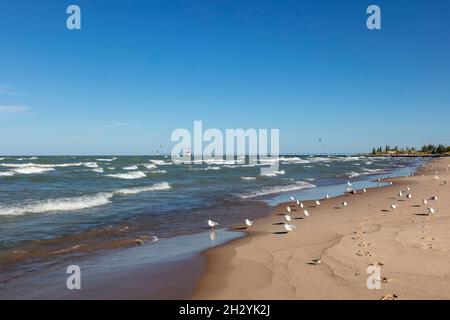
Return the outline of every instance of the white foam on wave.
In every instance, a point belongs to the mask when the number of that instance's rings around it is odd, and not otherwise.
[[[284,175],[285,173],[285,171],[283,170],[277,171],[273,170],[271,171],[265,171],[260,174],[261,176],[274,177],[278,175]]]
[[[0,177],[3,176],[3,177],[8,176],[12,176],[16,173],[11,171],[7,171],[5,172],[0,172]]]
[[[347,174],[348,178],[353,179],[351,178],[355,178],[361,175],[360,173],[356,172],[351,172]]]
[[[90,196],[87,195],[78,197],[43,200],[28,204],[19,206],[0,206],[0,215],[22,215],[28,213],[41,213],[55,211],[74,211],[104,205],[111,202],[112,193],[100,193]]]
[[[90,168],[97,168],[99,167],[97,163],[95,162],[87,162],[83,163],[84,166]]]
[[[111,158],[102,158],[96,159],[96,161],[109,162],[111,162],[117,159],[118,158],[115,157]]]
[[[136,170],[139,168],[135,165],[129,165],[131,166],[126,166],[121,169],[126,170],[130,171],[132,170]]]
[[[163,160],[150,160],[150,162],[154,163],[152,164],[161,165],[169,165],[173,164],[171,162],[167,162]]]
[[[37,167],[29,166],[31,167],[26,167],[11,169],[15,172],[21,174],[38,174],[46,172],[56,170],[53,168],[49,168]]]
[[[22,215],[29,213],[39,213],[63,211],[75,211],[105,205],[111,202],[113,195],[131,195],[146,192],[164,190],[168,190],[172,188],[166,181],[149,186],[130,188],[119,189],[111,192],[103,192],[92,195],[87,195],[76,197],[71,197],[55,199],[42,200],[27,204],[16,206],[0,206],[0,216],[11,215],[13,216]]]
[[[281,186],[267,187],[262,189],[258,191],[247,193],[240,196],[243,199],[263,196],[273,194],[287,192],[304,189],[308,188],[312,188],[317,187],[314,185],[304,181],[298,181],[293,184]]]
[[[207,166],[209,167],[197,168],[199,167],[195,167],[188,169],[191,171],[203,171],[216,170],[220,170],[221,168],[222,167],[214,166]]]
[[[146,173],[155,174],[162,174],[168,172],[165,170],[155,170],[153,171],[149,171]]]
[[[172,188],[168,182],[160,182],[162,183],[157,183],[153,185],[149,186],[140,187],[130,188],[121,189],[114,191],[114,194],[125,195],[136,194],[144,192],[156,191],[163,190],[168,190]]]
[[[92,170],[93,172],[102,173],[104,172],[104,169],[100,167],[98,168],[93,168]]]
[[[148,169],[155,169],[158,167],[154,164],[143,164],[144,167]]]
[[[242,176],[241,179],[244,180],[256,180],[256,177],[250,177]]]
[[[146,177],[146,175],[144,172],[140,171],[134,171],[132,172],[126,173],[108,174],[104,176],[115,178],[122,179],[138,179]]]
[[[19,163],[21,164],[15,163],[1,163],[0,166],[16,168],[31,167],[50,168],[63,167],[80,166],[84,164],[80,162],[76,163],[72,163],[52,164],[41,164],[33,163],[29,162],[31,163]]]
[[[0,160],[1,161],[5,159],[4,157],[1,157]]]

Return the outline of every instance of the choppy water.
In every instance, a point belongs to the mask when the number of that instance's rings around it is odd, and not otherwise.
[[[222,228],[241,221],[245,218],[255,218],[267,213],[269,204],[284,200],[291,194],[300,196],[342,185],[347,181],[366,181],[375,177],[413,168],[420,164],[420,160],[407,158],[347,157],[280,157],[280,171],[267,175],[260,175],[261,165],[237,164],[231,161],[212,161],[207,164],[175,165],[167,157],[135,156],[99,157],[6,157],[0,156],[0,270],[27,268],[38,262],[52,263],[71,256],[91,255],[111,249],[135,246],[135,240],[138,236],[149,245],[178,235],[205,232],[207,219],[212,219],[219,222]]]

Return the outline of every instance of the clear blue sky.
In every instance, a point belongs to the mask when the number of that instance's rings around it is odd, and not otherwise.
[[[418,1],[335,1],[232,0],[62,1],[3,0],[0,4],[0,154],[147,154],[155,152],[160,144],[167,153],[171,150],[170,133],[177,128],[192,128],[193,120],[202,120],[207,128],[279,128],[282,152],[351,152],[368,151],[375,145],[419,146],[425,143],[450,143],[450,0]],[[71,4],[80,5],[82,12],[82,31],[69,31],[66,27],[66,7]],[[382,30],[369,31],[366,27],[366,7],[371,4],[380,5],[382,13]]]

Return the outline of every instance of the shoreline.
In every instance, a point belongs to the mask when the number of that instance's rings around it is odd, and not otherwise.
[[[291,215],[303,219],[293,220],[298,229],[284,235],[281,224],[288,204],[294,206],[293,201],[275,206],[269,216],[257,220],[250,230],[246,230],[246,236],[203,252],[206,262],[205,271],[191,299],[379,299],[384,296],[395,295],[407,299],[449,298],[450,294],[447,289],[450,284],[450,277],[444,273],[450,263],[448,251],[450,240],[445,235],[440,224],[432,222],[442,220],[450,225],[450,217],[444,214],[446,200],[441,196],[439,201],[431,201],[441,212],[435,216],[427,216],[420,198],[424,193],[448,192],[448,187],[441,182],[447,179],[449,158],[441,157],[424,163],[412,177],[387,179],[392,185],[370,189],[364,194],[347,194],[321,201],[321,205],[317,208],[313,201],[304,201],[305,208],[312,214],[306,218],[298,211],[293,211]],[[384,281],[381,290],[368,290],[366,284],[366,267],[371,263],[375,264],[382,261]],[[402,201],[395,198],[399,190],[408,187],[419,197]],[[430,168],[434,168],[445,177],[439,184],[435,182]],[[420,267],[399,266],[394,260],[399,255],[405,264],[419,264]],[[423,265],[425,260],[430,263],[442,262],[442,268]],[[423,261],[416,263],[412,253],[425,255]],[[336,208],[344,199],[350,203],[347,208]],[[417,281],[421,284],[411,288],[404,282]],[[424,233],[421,237],[414,237],[411,230]],[[395,231],[393,237],[385,239],[379,234],[390,234]],[[395,211],[390,208],[390,203],[396,203],[398,207]],[[319,266],[314,263],[315,258],[323,261]],[[435,253],[437,257],[427,255],[427,251]],[[432,231],[439,236],[439,242],[436,235],[427,235]],[[361,212],[361,206],[369,208]],[[400,234],[406,239],[397,239]],[[442,280],[433,274],[443,276]]]

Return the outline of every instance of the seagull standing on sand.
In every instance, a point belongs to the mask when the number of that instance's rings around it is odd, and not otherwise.
[[[398,196],[400,199],[403,195],[402,191],[399,191]]]
[[[318,200],[315,201],[316,206],[320,206],[320,201]]]
[[[251,227],[253,225],[254,221],[247,219],[245,219],[245,224],[249,227]]]
[[[428,204],[428,201],[425,199],[423,199],[423,204],[426,205]]]
[[[303,212],[305,216],[309,216],[309,214],[308,210],[304,210],[304,212]]]
[[[296,226],[294,225],[285,223],[284,225],[284,229],[288,232],[293,231],[295,228],[296,230]]]
[[[363,192],[363,193],[367,193],[367,191],[364,187]]]
[[[303,208],[304,206],[302,202],[300,202],[299,205],[300,208]]]
[[[348,203],[345,201],[343,201],[342,204],[342,206],[347,207]]]
[[[431,200],[438,200],[438,197],[437,196],[433,196],[432,195]]]
[[[327,193],[326,195],[326,199],[329,199],[330,197]]]
[[[406,197],[408,198],[406,199],[412,199],[412,195],[410,194],[409,193]]]
[[[428,208],[429,215],[430,214],[435,214],[435,210],[432,208]]]
[[[393,204],[392,203],[391,207],[394,211],[397,207],[397,205]]]
[[[213,228],[219,225],[218,223],[211,220],[207,220],[209,221],[207,222],[209,226],[209,227]]]
[[[288,206],[286,209],[288,213],[291,213],[291,208]]]
[[[292,220],[291,216],[287,214],[285,216],[286,221],[291,222]]]

